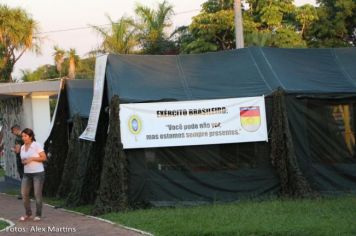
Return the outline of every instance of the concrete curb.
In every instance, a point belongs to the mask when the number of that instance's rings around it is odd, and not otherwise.
[[[56,210],[61,210],[67,212],[76,214],[90,218],[91,218],[107,223],[114,225],[116,225],[122,228],[133,231],[139,233],[143,235],[150,236],[154,236],[154,235],[148,232],[147,232],[137,229],[129,227],[119,224],[112,222],[112,221],[97,217],[89,215],[84,214],[79,212],[77,212],[63,208],[56,208]],[[50,207],[55,208],[55,206],[45,203],[43,204],[46,205]]]
[[[10,225],[4,228],[5,229],[0,230],[0,232],[6,232],[7,230],[15,225],[15,223],[11,221],[0,217],[0,221],[3,221],[9,224]]]

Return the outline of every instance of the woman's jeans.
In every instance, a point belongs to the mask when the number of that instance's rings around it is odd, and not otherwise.
[[[34,188],[34,194],[36,202],[36,216],[42,217],[42,192],[45,175],[45,172],[39,172],[37,173],[24,173],[24,174],[21,185],[21,190],[23,201],[27,216],[31,216],[32,212],[30,202],[30,192],[32,185]]]

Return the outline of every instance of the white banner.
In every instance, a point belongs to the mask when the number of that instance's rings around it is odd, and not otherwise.
[[[56,115],[57,117],[57,112],[60,99],[62,89],[64,89],[64,82],[62,78],[60,81],[60,82],[57,95],[57,100],[54,112],[53,113],[49,128],[47,132],[47,133],[46,137],[42,143],[44,145],[46,141],[47,141],[51,134],[55,121]]]
[[[206,100],[176,102],[144,103],[130,104],[120,104],[120,121],[121,139],[125,149],[132,148],[179,146],[248,142],[263,141],[268,141],[264,96],[259,97],[237,98],[226,99]]]
[[[106,67],[107,59],[108,55],[101,55],[96,58],[95,69],[94,86],[93,97],[87,126],[83,133],[81,134],[79,138],[82,139],[91,141],[95,141],[96,132],[98,124],[99,118],[102,102],[104,88],[105,76]]]

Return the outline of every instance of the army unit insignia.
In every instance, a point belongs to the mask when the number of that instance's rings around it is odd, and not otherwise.
[[[129,120],[128,123],[128,125],[129,129],[132,134],[137,135],[141,132],[142,126],[142,122],[140,118],[136,115],[132,115]]]
[[[242,128],[249,132],[253,132],[257,131],[260,127],[261,125],[261,121],[260,110],[259,106],[251,106],[247,107],[240,107],[240,120]]]

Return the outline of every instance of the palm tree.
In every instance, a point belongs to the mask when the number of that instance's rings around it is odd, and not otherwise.
[[[62,68],[62,64],[64,61],[65,51],[57,46],[54,46],[54,48],[55,52],[53,53],[54,59],[56,65],[56,69],[59,74],[60,78],[61,76]]]
[[[171,25],[170,18],[174,14],[173,10],[173,6],[168,4],[168,2],[164,1],[162,3],[158,4],[158,8],[156,10],[148,7],[143,6],[139,4],[136,7],[135,11],[139,18],[140,22],[137,26],[140,32],[139,36],[141,41],[144,53],[153,54],[160,54],[164,53],[167,49],[167,44],[169,44],[168,38],[165,34],[164,30]]]
[[[107,14],[107,17],[110,23],[110,30],[103,27],[95,26],[90,26],[104,39],[100,47],[97,51],[107,53],[115,53],[128,54],[133,52],[138,44],[136,34],[136,30],[134,27],[134,23],[131,18],[123,17],[117,22],[114,22]]]
[[[15,64],[27,50],[31,50],[39,54],[40,48],[40,39],[38,36],[38,26],[37,22],[32,19],[24,9],[18,8],[10,8],[6,5],[0,5],[0,81],[10,82],[12,79],[11,74],[13,70]]]
[[[68,77],[71,79],[75,79],[76,68],[77,68],[79,61],[80,58],[79,57],[76,53],[76,50],[72,48],[67,52],[68,56],[69,64],[68,73]]]

